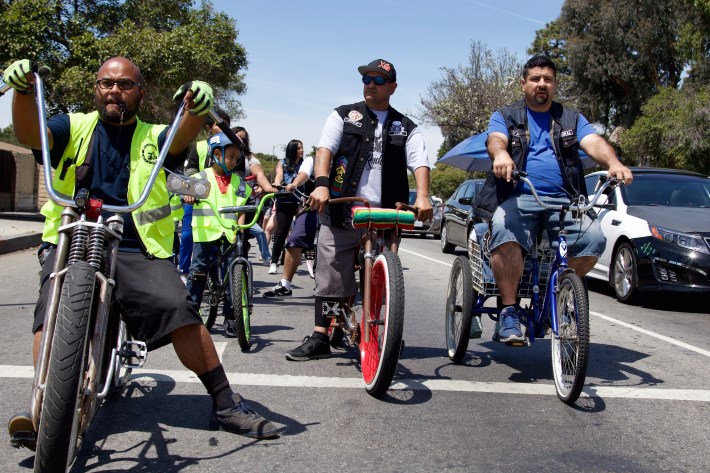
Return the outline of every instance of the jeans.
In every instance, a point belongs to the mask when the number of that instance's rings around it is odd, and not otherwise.
[[[258,224],[254,224],[248,231],[256,238],[258,244],[262,259],[265,260],[271,260],[271,254],[269,250],[269,246],[266,238],[264,230]]]
[[[190,270],[193,246],[192,225],[192,220],[193,206],[185,204],[183,207],[184,211],[184,214],[182,222],[182,230],[180,240],[180,246],[178,266],[181,274],[188,274]]]
[[[193,256],[189,274],[186,286],[190,294],[191,299],[198,309],[200,306],[207,280],[207,272],[209,265],[216,259],[218,245],[221,245],[223,253],[230,247],[229,243],[224,239],[212,242],[194,242]],[[226,286],[227,297],[224,306],[223,314],[228,318],[231,318],[232,311],[231,296],[231,290],[229,282],[227,277]],[[222,275],[226,275],[230,264],[233,259],[234,253],[222,265],[220,269]]]

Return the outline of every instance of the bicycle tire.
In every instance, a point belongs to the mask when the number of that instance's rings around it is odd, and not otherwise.
[[[204,325],[209,330],[213,327],[217,319],[220,301],[219,300],[217,288],[218,283],[215,279],[212,274],[208,274],[206,283],[199,311],[199,314],[202,319]]]
[[[232,304],[235,321],[235,329],[240,347],[243,352],[249,351],[251,344],[250,317],[248,302],[248,279],[244,265],[239,264],[234,266],[235,271],[239,267],[239,270],[233,272],[231,280],[232,287],[231,288]]]
[[[363,307],[361,351],[361,366],[367,392],[374,397],[380,397],[389,389],[397,367],[402,342],[405,298],[403,273],[401,263],[397,255],[387,250],[377,256],[372,268],[370,311]],[[366,323],[370,323],[370,339],[368,343],[364,339],[364,328]]]
[[[448,358],[455,363],[461,363],[467,351],[472,320],[472,313],[475,294],[469,260],[466,256],[458,256],[454,261],[451,269],[447,294],[445,314],[446,320],[445,326]]]
[[[88,328],[91,316],[92,302],[95,291],[95,269],[85,262],[80,261],[69,266],[62,287],[52,345],[38,432],[34,469],[36,473],[58,472],[65,473],[76,455],[80,415],[78,411],[82,396],[80,387],[84,378],[83,373],[86,367],[87,347],[89,337]]]
[[[552,343],[552,366],[557,396],[564,402],[571,405],[579,398],[585,382],[589,351],[589,311],[587,291],[580,277],[573,273],[566,273],[559,280],[559,289],[556,295],[558,326],[558,335],[553,334]]]

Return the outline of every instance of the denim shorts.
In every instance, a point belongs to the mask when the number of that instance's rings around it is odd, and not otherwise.
[[[559,212],[542,208],[532,195],[520,194],[515,194],[503,202],[496,210],[492,218],[492,233],[489,247],[490,251],[505,243],[513,241],[518,243],[526,253],[530,252],[539,229],[543,224],[552,247],[557,249],[558,243],[558,233],[560,229]],[[602,233],[598,218],[593,220],[587,215],[580,221],[573,220],[572,212],[567,212],[565,217],[564,226],[567,231],[567,244],[569,256],[577,257],[588,256],[599,257],[605,247],[606,239]],[[543,201],[552,205],[569,204],[569,200],[564,198],[541,196]]]

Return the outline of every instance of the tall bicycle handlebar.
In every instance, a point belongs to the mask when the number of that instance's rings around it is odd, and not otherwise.
[[[623,181],[613,178],[606,179],[602,185],[588,202],[586,196],[582,195],[576,197],[576,201],[573,200],[570,204],[562,205],[553,205],[543,201],[537,192],[534,185],[528,178],[528,174],[524,171],[514,170],[511,177],[515,180],[520,180],[526,183],[529,187],[533,196],[541,207],[553,210],[570,210],[582,212],[586,212],[592,209],[607,188],[619,185],[623,185]]]

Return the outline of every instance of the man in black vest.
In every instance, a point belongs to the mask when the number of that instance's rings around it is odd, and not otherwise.
[[[419,211],[419,219],[425,221],[433,216],[428,194],[430,173],[427,151],[422,136],[415,123],[389,105],[390,97],[397,88],[395,67],[387,60],[378,59],[357,69],[362,76],[364,102],[339,107],[328,117],[319,142],[315,160],[315,189],[310,196],[310,205],[321,214],[321,229],[318,237],[315,297],[315,325],[313,334],[305,339],[303,344],[285,355],[291,361],[301,361],[331,357],[327,334],[330,319],[324,315],[338,307],[355,293],[355,281],[353,267],[355,247],[360,240],[362,232],[351,225],[350,206],[334,205],[326,208],[330,197],[361,196],[367,198],[373,207],[395,208],[396,202],[408,202],[408,169],[414,174],[417,190],[415,205]]]
[[[532,245],[539,226],[544,224],[551,242],[556,245],[559,226],[557,215],[538,206],[526,184],[511,182],[513,169],[525,170],[540,195],[550,199],[550,204],[569,203],[568,195],[587,195],[579,150],[580,148],[598,164],[608,168],[608,175],[630,183],[632,179],[632,172],[619,161],[613,148],[596,133],[584,116],[552,100],[556,90],[556,66],[547,56],[537,56],[530,59],[523,68],[521,82],[524,98],[493,113],[489,122],[487,148],[493,164],[485,185],[475,205],[492,215],[491,225],[492,233],[489,245],[491,252],[491,265],[504,308],[500,314],[498,340],[505,342],[523,341],[524,337],[520,327],[519,308],[516,304],[517,286],[523,272],[523,254],[533,250]],[[568,230],[569,266],[582,276],[592,269],[605,246],[605,240],[598,222],[586,215],[581,224],[573,222],[569,212],[564,226]]]

